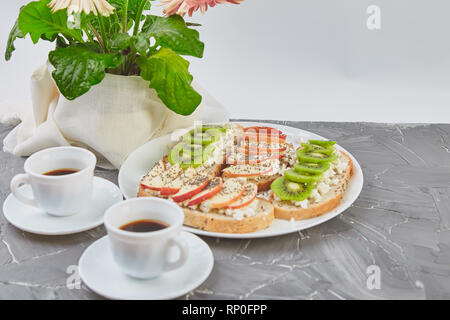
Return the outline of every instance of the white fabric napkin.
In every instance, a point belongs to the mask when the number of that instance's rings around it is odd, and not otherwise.
[[[31,78],[32,103],[3,102],[0,106],[0,122],[12,124],[20,122],[7,136],[3,142],[3,150],[18,156],[28,156],[37,151],[50,147],[72,145],[85,147],[96,153],[100,166],[110,168],[119,168],[131,152],[151,139],[170,133],[175,130],[192,126],[194,121],[215,122],[228,122],[229,115],[226,109],[197,84],[193,83],[193,87],[202,95],[202,102],[195,112],[187,117],[176,114],[167,108],[157,96],[156,91],[149,89],[147,82],[138,77],[127,77],[107,74],[104,80],[82,96],[72,101],[65,99],[59,92],[52,78],[47,65],[43,65],[34,72]]]

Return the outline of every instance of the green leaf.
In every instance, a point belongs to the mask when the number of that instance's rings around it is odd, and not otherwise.
[[[130,47],[140,54],[145,55],[148,50],[150,45],[149,40],[145,35],[141,34],[135,36],[131,36],[126,33],[118,33],[114,34],[109,43],[109,49],[113,51],[120,51],[125,50]]]
[[[15,49],[14,42],[17,38],[23,38],[25,37],[21,30],[19,29],[18,24],[18,18],[10,32],[6,48],[5,54],[5,58],[8,62],[11,59],[12,53]],[[19,10],[22,10],[23,6],[22,8]]]
[[[150,42],[147,36],[143,34],[139,34],[137,35],[132,37],[131,40],[131,46],[140,54],[144,56],[145,56],[150,46]]]
[[[157,92],[159,97],[168,108],[178,114],[185,115],[190,115],[197,108],[201,101],[201,96],[190,86],[193,78],[188,72],[189,62],[184,59],[169,49],[163,48],[149,58],[139,56],[136,61],[141,70],[141,77],[146,80],[150,81],[150,88],[154,88]]]
[[[156,45],[160,45],[162,47],[168,48],[179,54],[193,56],[201,58],[203,55],[204,47],[204,43],[199,40],[199,35],[198,31],[188,28],[185,23],[182,17],[178,15],[173,15],[169,17],[161,17],[148,15],[142,28],[142,32],[146,33],[150,39],[150,37],[154,37],[156,41]]]
[[[117,33],[112,36],[112,37],[109,42],[109,49],[113,51],[118,51],[127,49],[130,45],[131,40],[131,36],[129,34],[125,33]]]
[[[93,86],[101,82],[105,76],[105,68],[115,68],[123,62],[123,56],[116,54],[106,54],[100,53],[91,46],[79,45],[73,45],[65,48],[59,48],[49,53],[49,61],[55,68],[52,74],[55,81],[61,93],[69,100],[73,100],[87,92]]]
[[[60,33],[67,37],[75,39],[83,43],[83,40],[81,34],[81,30],[73,29],[69,29],[67,22],[67,10],[62,10],[52,13],[50,8],[47,6],[50,0],[41,0],[32,2],[25,6],[21,11],[19,15],[18,27],[22,32],[25,37],[29,33],[33,42],[36,44],[41,37],[48,39],[54,38],[56,34]]]

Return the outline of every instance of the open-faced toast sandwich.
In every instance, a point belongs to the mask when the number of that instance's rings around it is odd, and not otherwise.
[[[298,160],[291,169],[286,170],[283,177],[278,178],[271,184],[272,196],[271,194],[272,202],[275,208],[275,217],[279,219],[293,220],[299,220],[313,218],[328,212],[338,206],[342,198],[348,182],[353,173],[353,164],[351,158],[343,152],[334,148],[335,141],[328,141],[310,140],[309,143],[302,143],[300,148],[296,150]]]

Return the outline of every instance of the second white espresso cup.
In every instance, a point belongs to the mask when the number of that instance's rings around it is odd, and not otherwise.
[[[28,205],[40,208],[51,215],[60,216],[68,216],[79,212],[86,208],[90,203],[92,196],[92,188],[94,171],[96,163],[96,157],[92,152],[81,148],[67,146],[69,147],[58,147],[45,149],[35,153],[26,160],[24,166],[25,174],[18,174],[11,181],[11,192],[21,202]],[[78,171],[71,174],[57,176],[45,175],[48,172],[62,169],[73,169]],[[23,184],[30,184],[32,191],[32,198],[25,195],[19,186]]]
[[[188,246],[180,234],[184,218],[184,214],[181,208],[172,202],[164,199],[150,197],[148,198],[138,198],[126,200],[115,204],[105,212],[104,223],[107,230],[113,257],[120,269],[129,276],[140,279],[148,279],[156,277],[167,271],[179,268],[184,264],[188,256]],[[122,231],[121,226],[140,220],[155,220],[165,223],[167,227],[158,231],[142,232]],[[178,251],[178,258],[171,262],[171,255],[173,251]]]

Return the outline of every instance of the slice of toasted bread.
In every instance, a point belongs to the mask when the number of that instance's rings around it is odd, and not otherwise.
[[[197,210],[187,208],[183,208],[185,216],[184,225],[211,232],[226,233],[247,233],[262,230],[270,226],[274,219],[274,206],[268,201],[263,199],[257,198],[256,213],[254,216],[248,217],[241,219],[235,219],[234,217],[219,213],[215,213],[211,212],[207,213]]]
[[[340,151],[339,156],[348,159],[348,167],[335,177],[340,180],[336,185],[332,186],[328,192],[322,196],[321,200],[317,203],[309,204],[307,208],[304,208],[296,205],[289,201],[285,201],[273,199],[272,203],[273,203],[275,211],[275,217],[279,219],[289,220],[291,219],[300,220],[312,218],[319,216],[333,209],[339,205],[349,180],[353,174],[353,164],[351,158],[346,154]]]

